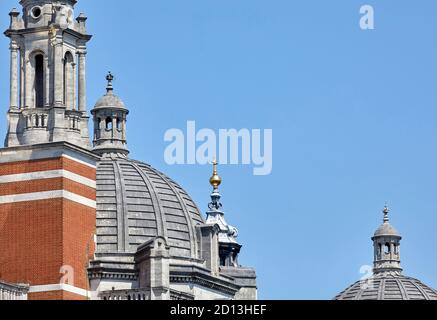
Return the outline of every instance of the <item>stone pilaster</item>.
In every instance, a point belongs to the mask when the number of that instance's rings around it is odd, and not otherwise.
[[[10,50],[10,90],[10,110],[13,109],[18,108],[18,51],[19,47],[18,46],[14,40],[11,41]]]
[[[63,61],[63,54],[62,39],[56,39],[53,44],[54,58],[54,105],[59,106],[63,105],[64,97],[64,85],[63,68],[64,70]]]
[[[79,67],[78,74],[79,77],[78,82],[78,107],[79,111],[86,111],[86,50],[82,50],[78,52],[78,65],[79,63],[78,69]]]

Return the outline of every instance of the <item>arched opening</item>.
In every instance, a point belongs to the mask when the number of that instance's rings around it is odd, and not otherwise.
[[[36,108],[40,108],[44,106],[44,57],[42,54],[38,54],[36,55],[35,56],[35,81],[34,85],[35,91],[35,106]]]
[[[64,62],[64,103],[68,110],[69,109],[73,109],[75,108],[74,103],[75,96],[74,95],[75,90],[74,69],[75,63],[74,65],[74,60],[73,55],[69,52],[65,53]]]
[[[121,121],[119,117],[117,117],[116,124],[117,130],[121,130]]]
[[[388,243],[386,243],[384,247],[384,252],[385,254],[389,254],[390,252],[390,244]]]
[[[105,126],[106,130],[112,130],[112,119],[111,117],[107,117],[105,121]]]

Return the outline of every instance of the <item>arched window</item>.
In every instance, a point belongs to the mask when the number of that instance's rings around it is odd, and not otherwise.
[[[74,60],[73,55],[69,52],[68,51],[65,55],[64,60],[64,103],[68,110],[69,109],[73,109],[74,107],[74,101],[75,97],[74,94],[75,90],[74,71]]]
[[[44,107],[44,57],[42,54],[39,54],[35,55],[35,82],[34,86],[35,90],[35,107],[37,108]]]
[[[118,117],[117,116],[116,125],[117,129],[120,130],[121,130],[121,119]]]
[[[111,117],[107,117],[105,121],[106,130],[112,130],[112,119]]]
[[[384,247],[384,252],[385,254],[389,254],[391,250],[390,249],[390,244],[388,243],[386,243]]]

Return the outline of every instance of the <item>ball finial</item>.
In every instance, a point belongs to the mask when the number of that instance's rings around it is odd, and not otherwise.
[[[217,160],[214,160],[213,163],[213,174],[211,178],[210,179],[210,184],[215,188],[213,189],[217,189],[220,185],[222,181],[221,177],[218,175],[217,168],[218,163]]]

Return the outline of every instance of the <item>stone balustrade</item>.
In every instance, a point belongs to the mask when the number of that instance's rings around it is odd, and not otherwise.
[[[0,300],[27,300],[27,295],[29,288],[27,285],[17,285],[0,282]]]

